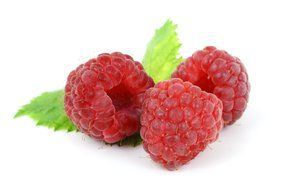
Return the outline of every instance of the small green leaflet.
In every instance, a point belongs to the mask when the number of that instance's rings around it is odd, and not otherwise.
[[[22,116],[25,115],[29,116],[37,122],[37,125],[41,125],[56,130],[54,131],[61,130],[65,130],[69,132],[72,131],[77,131],[76,127],[73,124],[69,119],[65,113],[64,108],[64,92],[63,90],[59,90],[57,91],[44,93],[37,97],[32,100],[29,104],[25,105],[19,110],[15,116],[16,117]]]
[[[179,50],[181,45],[178,38],[176,31],[177,25],[173,24],[173,21],[167,20],[165,24],[155,32],[155,34],[149,43],[143,60],[143,64],[144,68],[148,74],[152,77],[155,83],[165,80],[169,79],[171,75],[176,68],[183,60],[181,56],[179,56]]]
[[[143,64],[146,71],[153,78],[156,83],[163,80],[169,79],[176,66],[183,60],[179,55],[180,42],[179,42],[176,31],[175,32],[177,26],[168,20],[160,29],[156,30],[155,34],[149,43],[143,60]],[[61,130],[70,132],[73,131],[78,131],[75,126],[67,116],[64,110],[64,90],[57,90],[59,91],[46,92],[35,98],[28,104],[23,106],[17,113],[15,116],[15,118],[26,115],[30,117],[37,122],[37,125],[45,126],[56,131]],[[114,144],[121,146],[136,146],[141,144],[142,140],[139,133],[137,133],[120,141]]]
[[[131,136],[127,137],[124,139],[116,143],[113,143],[119,146],[131,146],[135,147],[141,144],[142,140],[139,133],[136,133]]]

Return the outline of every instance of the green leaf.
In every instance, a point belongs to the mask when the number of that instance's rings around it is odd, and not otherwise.
[[[179,50],[181,45],[178,38],[176,31],[177,26],[171,20],[167,20],[165,24],[160,28],[156,31],[153,37],[149,43],[143,60],[143,64],[146,71],[154,80],[156,83],[160,81],[166,80],[170,78],[173,71],[176,69],[177,65],[181,63],[183,59],[179,54]]]
[[[114,144],[117,144],[119,146],[131,146],[135,147],[141,144],[142,140],[140,135],[139,133],[135,133],[135,134],[126,138],[122,140],[117,143]]]
[[[43,94],[33,99],[29,104],[25,105],[19,110],[15,116],[15,118],[21,116],[26,115],[30,117],[36,121],[38,126],[39,125],[45,126],[47,127],[56,130],[54,131],[61,130],[65,130],[69,132],[72,131],[77,131],[77,129],[74,125],[69,119],[65,113],[64,108],[64,91],[62,90],[57,90],[59,91],[49,92],[43,93]]]

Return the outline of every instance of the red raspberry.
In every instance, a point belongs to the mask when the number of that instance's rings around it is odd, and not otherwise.
[[[141,136],[143,140],[144,149],[148,152],[153,160],[161,164],[169,170],[175,169],[193,159],[197,154],[205,149],[208,144],[216,140],[223,125],[222,116],[222,102],[213,94],[207,93],[189,82],[184,82],[180,79],[173,79],[156,84],[145,93],[146,98],[143,104],[141,119],[142,128],[141,129]]]
[[[180,78],[184,81],[188,81],[198,86],[203,90],[210,93],[214,93],[217,97],[221,99],[223,104],[223,117],[225,124],[231,124],[241,117],[246,108],[248,100],[250,89],[250,85],[248,80],[248,76],[245,68],[241,61],[236,57],[232,56],[225,51],[216,49],[215,47],[210,46],[196,52],[184,62],[180,64],[175,72],[173,73],[172,78]]]
[[[155,84],[153,81],[144,71],[142,65],[138,62],[133,60],[131,56],[116,52],[111,54],[101,54],[96,58],[90,60],[86,63],[81,65],[75,70],[70,73],[68,77],[65,89],[65,110],[68,116],[78,128],[79,130],[96,139],[103,140],[109,143],[113,143],[133,134],[139,130],[140,124],[140,118],[142,101],[144,98],[144,92]]]

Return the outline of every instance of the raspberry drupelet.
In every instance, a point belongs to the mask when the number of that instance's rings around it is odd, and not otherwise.
[[[215,94],[222,101],[223,105],[223,119],[226,124],[232,124],[241,117],[246,108],[248,100],[250,89],[250,85],[248,80],[248,76],[245,68],[240,59],[229,54],[225,51],[219,50],[212,46],[210,46],[196,52],[182,63],[178,67],[176,71],[172,74],[172,78],[179,78],[184,81],[188,81],[198,86],[203,90],[207,92]]]
[[[144,149],[149,153],[151,158],[165,167],[170,170],[176,169],[180,166],[195,158],[197,154],[205,149],[209,143],[213,142],[218,138],[219,132],[222,128],[223,124],[222,115],[222,102],[213,94],[203,91],[198,87],[188,82],[184,82],[180,79],[171,79],[171,80],[160,82],[145,92],[145,99],[142,109],[141,122],[142,126],[141,131],[141,136],[143,140]]]
[[[85,133],[95,139],[102,140],[109,143],[113,143],[121,140],[139,131],[140,127],[140,118],[142,102],[144,98],[144,92],[155,84],[153,80],[148,76],[139,62],[133,60],[131,56],[117,52],[109,54],[106,53],[98,55],[98,57],[90,60],[86,63],[81,65],[69,74],[65,89],[65,110],[68,116],[81,132]]]

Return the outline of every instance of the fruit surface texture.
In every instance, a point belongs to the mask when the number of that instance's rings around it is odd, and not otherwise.
[[[139,62],[133,60],[131,56],[117,52],[110,54],[106,53],[98,55],[98,57],[90,60],[86,63],[81,65],[69,74],[65,88],[65,110],[68,116],[80,131],[90,136],[95,139],[102,140],[108,143],[115,143],[139,131],[140,127],[140,120],[141,108],[144,97],[144,92],[155,84],[153,81],[145,72],[142,66]]]
[[[188,58],[182,63],[178,67],[176,71],[172,74],[172,78],[179,78],[184,81],[188,81],[198,86],[203,90],[207,92],[215,94],[222,101],[223,105],[223,119],[226,124],[232,124],[241,117],[247,106],[248,99],[250,90],[250,84],[248,80],[248,75],[246,70],[243,64],[240,59],[231,55],[225,51],[218,49],[212,46],[208,46],[202,50],[195,52],[192,56]]]
[[[144,149],[149,153],[151,158],[165,167],[170,170],[176,169],[180,166],[195,158],[197,154],[205,149],[209,143],[213,142],[218,138],[219,132],[222,128],[223,124],[222,115],[222,102],[214,95],[201,90],[200,88],[188,82],[184,82],[180,79],[171,79],[167,81],[157,83],[154,87],[147,90],[145,96],[146,98],[143,104],[143,110],[141,118],[141,122],[142,126],[141,131],[141,136],[143,140]]]

